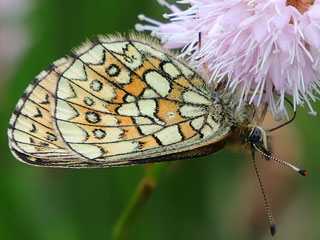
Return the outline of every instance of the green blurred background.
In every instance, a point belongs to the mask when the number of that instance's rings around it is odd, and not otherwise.
[[[6,129],[15,105],[26,87],[40,71],[46,68],[55,60],[69,53],[72,48],[99,34],[128,33],[138,21],[137,15],[142,13],[157,19],[162,19],[162,14],[168,11],[164,8],[159,6],[156,1],[138,0],[134,1],[126,0],[111,1],[103,0],[82,1],[76,0],[0,0],[0,125],[1,129],[0,148],[1,155],[0,170],[0,239],[31,239],[35,240],[76,239],[112,239],[112,230],[119,215],[126,205],[135,188],[145,173],[145,166],[103,169],[85,169],[81,170],[38,168],[23,164],[14,159],[8,148]],[[167,239],[271,239],[263,201],[249,156],[245,152],[226,149],[216,155],[200,159],[182,161],[171,164],[138,218],[134,232],[128,239],[150,240]],[[307,109],[300,108],[297,119],[292,125],[274,133],[275,151],[274,155],[308,169],[311,174],[307,177],[301,177],[288,168],[258,158],[258,163],[278,226],[278,234],[272,239],[320,239],[320,176],[319,117],[313,117],[307,114]],[[315,109],[320,112],[319,103]]]

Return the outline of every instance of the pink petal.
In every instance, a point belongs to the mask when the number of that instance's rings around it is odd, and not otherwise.
[[[292,34],[293,30],[293,26],[286,26],[283,30],[279,35],[276,41],[278,45],[281,50],[281,51],[288,52],[292,49],[293,45],[293,38],[295,38],[296,37]]]
[[[310,8],[305,14],[308,14],[310,17],[311,18],[315,20],[320,20],[320,3],[318,2],[316,3],[312,6]]]
[[[311,24],[309,24],[309,25],[303,28],[303,32],[305,37],[305,39],[308,43],[309,44],[316,47],[320,47],[320,29]]]
[[[254,37],[256,41],[260,43],[264,40],[268,33],[267,26],[266,22],[262,19],[260,20],[262,21],[255,21],[252,26],[253,37]]]
[[[242,20],[250,16],[251,14],[251,13],[247,11],[245,4],[241,2],[241,3],[235,5],[226,12],[223,17],[221,21],[221,25],[227,28],[233,29],[240,24]]]
[[[278,56],[274,56],[271,61],[272,61],[272,65],[271,63],[268,73],[268,74],[271,78],[276,90],[280,90],[283,89],[284,84],[283,81],[284,76],[281,75],[282,66]]]
[[[182,32],[186,31],[186,28],[183,26],[176,23],[168,23],[166,24],[161,24],[159,28],[160,32],[169,33],[175,33]]]

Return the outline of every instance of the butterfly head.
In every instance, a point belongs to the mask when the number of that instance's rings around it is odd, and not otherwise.
[[[267,131],[263,128],[259,126],[253,126],[252,125],[251,130],[247,138],[247,143],[250,144],[251,148],[253,148],[258,149],[264,153],[265,153],[265,156],[269,156],[270,154],[270,145],[268,140],[269,138]]]

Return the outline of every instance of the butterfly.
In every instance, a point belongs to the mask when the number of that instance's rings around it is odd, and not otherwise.
[[[254,116],[255,106],[244,104],[239,108],[235,97],[224,90],[216,90],[209,86],[206,80],[171,53],[164,50],[152,40],[139,36],[132,36],[126,39],[120,36],[100,37],[94,42],[88,42],[74,51],[72,55],[55,61],[47,70],[41,72],[27,88],[18,103],[10,120],[8,132],[10,149],[15,157],[21,161],[32,165],[52,167],[82,168],[122,166],[197,157],[214,153],[229,145],[238,143],[249,146],[253,137],[259,134],[256,144],[263,152],[268,152],[267,132],[259,125],[259,120]]]
[[[240,145],[251,150],[253,159],[256,150],[266,157],[287,165],[304,176],[307,172],[271,156],[268,131],[263,128],[255,106],[244,102],[240,105],[236,94],[229,92],[224,86],[224,82],[215,87],[208,84],[208,80],[171,52],[165,50],[154,40],[138,35],[132,35],[127,38],[119,35],[101,36],[95,41],[85,43],[74,51],[72,55],[57,60],[46,70],[42,71],[27,88],[17,104],[9,122],[8,134],[10,150],[18,160],[31,165],[48,167],[81,168],[124,166],[183,159],[204,156],[215,153],[227,146]],[[254,160],[255,168],[266,205],[272,233],[275,234],[275,224],[264,192],[256,165]]]

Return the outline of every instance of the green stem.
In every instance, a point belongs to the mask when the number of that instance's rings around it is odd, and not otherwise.
[[[168,167],[170,163],[164,162],[166,163],[160,163],[149,165],[148,164],[146,174],[140,182],[137,187],[134,193],[131,197],[126,207],[119,217],[115,225],[114,232],[115,239],[119,240],[120,239],[124,239],[130,235],[134,227],[134,225],[138,216],[149,197],[155,188],[160,178]]]

